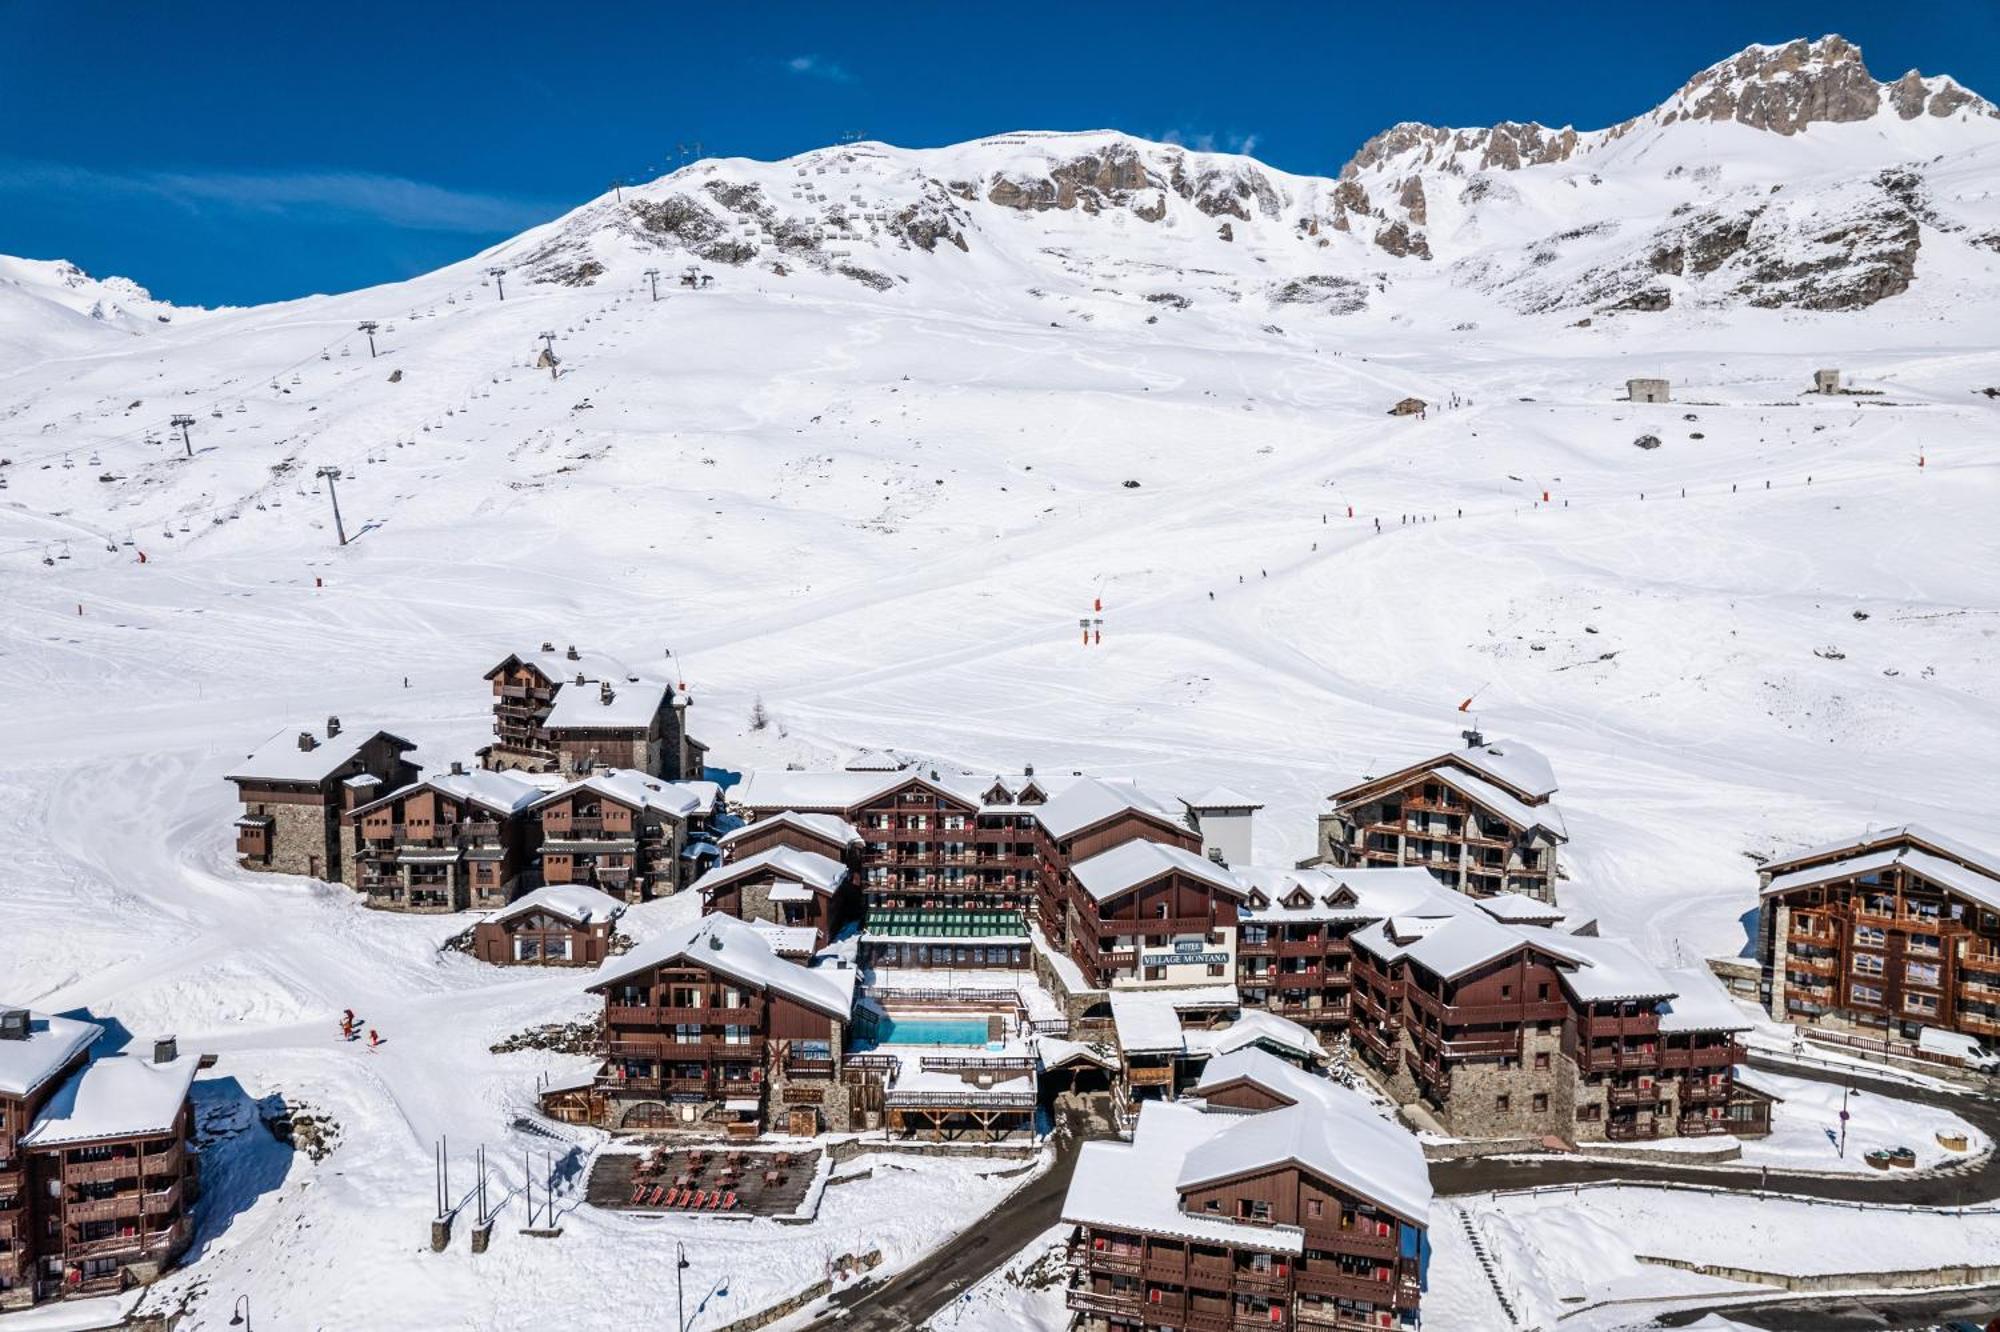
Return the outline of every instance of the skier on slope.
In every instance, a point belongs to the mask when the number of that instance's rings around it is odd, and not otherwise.
[[[381,1040],[377,1031],[371,1027],[368,1033],[369,1047],[372,1053],[379,1047]]]

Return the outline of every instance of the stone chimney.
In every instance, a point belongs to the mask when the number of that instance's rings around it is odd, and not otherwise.
[[[31,1021],[29,1011],[25,1009],[0,1009],[0,1041],[26,1041],[29,1037]]]
[[[451,775],[460,776],[464,775],[465,771],[463,762],[458,760],[453,760],[450,765],[450,771]]]
[[[541,651],[546,653],[555,651],[554,646],[552,641],[544,640],[541,645]]]
[[[578,650],[573,643],[567,646],[566,653],[567,659],[571,661],[580,661],[580,656]]]
[[[615,694],[611,684],[608,680],[600,683],[600,703],[607,706],[613,702]]]
[[[307,729],[299,733],[297,741],[299,749],[304,752],[310,752],[318,746],[317,738]]]
[[[336,715],[328,715],[326,722],[326,733],[329,740],[336,737],[341,733],[341,725],[340,718]]]
[[[177,1037],[170,1035],[155,1038],[153,1049],[153,1063],[158,1064],[166,1064],[174,1062],[178,1057]]]
[[[1477,728],[1464,730],[1461,734],[1466,743],[1466,749],[1471,750],[1482,748],[1486,744],[1483,735]]]

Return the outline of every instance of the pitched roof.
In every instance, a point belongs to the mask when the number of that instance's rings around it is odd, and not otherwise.
[[[1189,1149],[1175,1183],[1178,1192],[1291,1163],[1420,1226],[1426,1225],[1432,1193],[1427,1164],[1415,1136],[1383,1117],[1366,1097],[1327,1078],[1301,1074],[1286,1083],[1298,1103],[1280,1109],[1236,1117],[1232,1126]],[[1260,1061],[1283,1063],[1262,1051],[1246,1050],[1237,1055],[1239,1070],[1247,1064],[1259,1070],[1259,1077],[1275,1080],[1281,1076]]]
[[[1560,939],[1561,954],[1580,964],[1559,969],[1561,983],[1581,1003],[1670,999],[1676,992],[1676,984],[1622,939],[1565,935]]]
[[[844,967],[805,967],[776,955],[770,937],[751,924],[726,915],[711,914],[665,932],[604,965],[586,988],[598,990],[665,964],[682,960],[754,987],[778,993],[845,1022],[853,1007],[857,971]]]
[[[596,683],[570,684],[559,691],[543,726],[550,731],[582,729],[643,730],[651,726],[655,718],[673,699],[673,685],[655,680],[611,678]]]
[[[92,1061],[61,1086],[19,1141],[26,1148],[165,1133],[172,1129],[186,1099],[201,1059],[188,1055],[162,1064],[132,1055],[115,1055]]]
[[[1663,974],[1674,987],[1675,994],[1659,1006],[1660,1025],[1662,1032],[1716,1032],[1753,1030],[1754,1026],[1715,975],[1704,967],[1664,969]]]
[[[1183,826],[1173,813],[1130,781],[1088,777],[1072,780],[1051,793],[1047,801],[1033,808],[1035,816],[1050,835],[1058,838],[1067,837],[1123,813],[1135,812],[1179,826]]]
[[[545,885],[530,892],[493,914],[491,921],[500,922],[542,911],[582,926],[617,920],[626,911],[626,904],[617,898],[584,884],[560,883]]]
[[[1053,837],[1067,837],[1128,810],[1152,817],[1178,828],[1184,826],[1177,812],[1130,780],[1080,774],[1002,774],[921,764],[891,769],[873,767],[830,770],[761,769],[752,771],[731,793],[731,801],[740,808],[766,812],[797,811],[848,812],[914,782],[975,810],[1033,815]],[[1017,804],[1018,795],[1032,786],[1047,798],[1034,804]],[[998,803],[985,799],[997,786],[1006,798]]]
[[[761,817],[754,822],[742,824],[722,835],[719,840],[724,847],[752,835],[769,831],[775,825],[786,825],[799,829],[836,845],[851,846],[863,840],[862,834],[852,823],[835,814],[784,810]]]
[[[1399,785],[1418,775],[1456,770],[1465,779],[1480,780],[1521,802],[1542,803],[1558,789],[1551,764],[1539,751],[1517,741],[1494,741],[1474,747],[1448,750],[1378,777],[1368,778],[1336,792],[1332,798],[1340,807],[1370,797],[1384,786]]]
[[[1099,903],[1169,873],[1180,873],[1238,898],[1245,896],[1246,889],[1227,869],[1187,849],[1137,838],[1075,864],[1070,868],[1075,879]]]
[[[501,815],[512,815],[526,810],[544,797],[544,788],[514,772],[474,768],[463,772],[439,772],[356,806],[349,814],[359,814],[424,789],[432,790]]]
[[[1940,834],[1922,825],[1905,824],[1865,833],[1843,840],[1807,848],[1771,861],[1765,868],[1776,874],[1803,863],[1826,858],[1913,843],[1996,878],[2000,878],[2000,857],[1974,847],[1960,840]]]
[[[1878,872],[1898,865],[1941,887],[1946,888],[1989,909],[2000,910],[2000,877],[1919,848],[1913,841],[1899,838],[1889,846],[1793,870],[1773,877],[1761,895],[1765,897],[1781,895],[1803,887]]]
[[[672,781],[632,769],[601,769],[541,797],[535,803],[537,807],[545,806],[572,794],[584,791],[596,792],[630,808],[645,809],[682,820],[712,812],[719,792],[715,783],[704,781]]]
[[[1215,786],[1197,797],[1183,799],[1182,803],[1193,810],[1228,808],[1239,808],[1262,809],[1263,804],[1226,786]]]
[[[298,782],[320,782],[357,757],[366,744],[378,735],[386,736],[401,752],[415,749],[415,743],[389,732],[343,724],[337,736],[326,736],[322,729],[307,725],[284,728],[266,739],[230,770],[226,779]],[[300,734],[313,734],[316,743],[312,749],[300,749],[298,741]]]
[[[1261,1251],[1296,1254],[1303,1251],[1303,1232],[1297,1226],[1256,1224],[1182,1210],[1177,1180],[1183,1161],[1195,1150],[1233,1127],[1233,1117],[1206,1114],[1182,1102],[1144,1101],[1131,1142],[1087,1142],[1081,1147],[1061,1211],[1062,1222],[1231,1244]]]
[[[840,862],[818,853],[780,845],[740,860],[717,866],[701,876],[690,886],[696,891],[707,893],[727,884],[760,872],[773,872],[822,894],[832,894],[848,877],[847,867]]]
[[[104,1028],[95,1023],[66,1017],[29,1012],[28,1039],[22,1041],[0,1040],[0,1094],[23,1098],[61,1071],[79,1052],[86,1050],[103,1034]],[[15,1010],[15,1005],[0,1004],[0,1010]]]

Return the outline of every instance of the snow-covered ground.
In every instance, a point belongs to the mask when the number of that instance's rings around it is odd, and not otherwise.
[[[695,696],[691,727],[725,768],[827,761],[865,745],[1015,771],[1024,763],[1135,776],[1166,797],[1226,783],[1262,799],[1256,851],[1281,864],[1306,854],[1327,792],[1450,744],[1469,719],[1551,757],[1570,834],[1561,900],[1667,964],[1744,950],[1758,855],[1909,819],[2000,848],[2000,522],[2000,359],[1985,259],[1961,238],[1926,245],[1910,291],[1862,311],[1828,314],[1697,303],[1652,315],[1526,315],[1439,264],[1391,262],[1364,242],[1309,246],[1293,224],[1331,184],[1282,178],[1294,201],[1229,239],[1177,197],[1165,223],[965,202],[976,244],[870,251],[888,290],[812,265],[723,269],[712,287],[651,299],[643,268],[680,262],[573,218],[411,283],[193,318],[94,321],[55,270],[17,267],[0,298],[0,679],[0,996],[219,1055],[198,1094],[222,1127],[192,1263],[160,1295],[203,1291],[188,1330],[220,1326],[240,1292],[284,1326],[620,1327],[671,1307],[671,1243],[687,1240],[706,1327],[760,1307],[876,1242],[907,1258],[1003,1194],[989,1164],[905,1162],[829,1193],[813,1227],[567,1215],[560,1241],[498,1236],[492,1256],[425,1253],[432,1143],[494,1147],[503,1188],[524,1182],[511,1120],[541,1073],[574,1073],[587,1059],[488,1052],[504,1036],[592,1011],[577,974],[491,969],[437,946],[467,921],[371,915],[346,890],[242,873],[233,863],[227,766],[272,734],[333,715],[413,736],[432,765],[467,756],[489,733],[484,671],[508,651],[549,638],[673,667]],[[1733,178],[1832,181],[1854,135],[1796,143],[1720,125],[1626,163],[1639,212],[1666,214],[1673,167],[1724,155]],[[680,184],[742,180],[895,193],[913,170],[987,172],[990,143],[915,158],[872,147],[780,164],[702,164]],[[317,1165],[262,1144],[251,1104],[271,1097],[333,1117],[340,1144]],[[528,281],[532,254],[574,225],[606,270],[583,287]],[[1351,313],[1273,301],[1277,281],[1337,271],[1385,297]],[[1990,205],[1979,144],[1931,178],[1975,222]],[[1956,123],[1902,127],[1862,156],[1957,152]],[[388,1039],[373,1056],[334,1038],[347,1006]],[[1670,376],[1672,405],[1621,402],[1626,377]],[[1010,141],[1007,170],[1078,144],[1061,137]],[[1874,397],[1800,397],[1822,365]],[[694,908],[675,900],[627,914],[640,935]],[[336,549],[323,468],[335,468],[350,544]],[[1102,598],[1103,643],[1081,646],[1077,623]],[[1384,415],[1408,393],[1435,404],[1422,420]],[[1609,1281],[1581,1256],[1551,1279]],[[517,264],[503,302],[480,270]],[[532,365],[550,332],[561,374]],[[188,412],[191,458],[167,424]]]

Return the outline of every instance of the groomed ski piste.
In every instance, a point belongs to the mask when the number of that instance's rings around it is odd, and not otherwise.
[[[591,1017],[582,974],[500,971],[439,947],[470,920],[371,914],[349,890],[237,869],[227,765],[275,733],[329,716],[414,737],[433,771],[488,739],[487,666],[546,637],[673,669],[695,698],[689,725],[724,769],[830,763],[863,746],[1005,771],[1024,763],[1130,776],[1175,795],[1225,783],[1259,797],[1258,859],[1286,865],[1307,854],[1328,792],[1449,746],[1467,720],[1547,753],[1562,780],[1564,905],[1674,966],[1745,953],[1759,856],[1906,821],[2000,848],[2000,415],[1996,256],[1960,233],[2000,225],[2000,135],[1955,121],[1815,126],[1808,146],[1727,123],[1625,138],[1604,162],[1518,172],[1519,208],[1452,239],[1468,255],[1550,230],[1579,171],[1627,172],[1609,209],[1647,226],[1674,207],[1673,166],[1727,163],[1726,189],[1754,179],[1799,191],[1918,156],[1959,230],[1927,238],[1909,291],[1861,309],[1819,312],[1694,301],[1655,313],[1526,312],[1453,276],[1455,259],[1401,263],[1348,236],[1327,252],[1300,239],[1294,213],[1237,223],[1232,240],[1176,197],[1171,228],[1095,213],[965,203],[967,251],[854,242],[887,289],[816,263],[702,264],[708,287],[676,281],[689,259],[600,224],[607,200],[464,263],[397,285],[252,309],[95,319],[46,266],[13,265],[0,286],[0,678],[0,997],[219,1057],[196,1085],[206,1177],[195,1248],[143,1307],[188,1310],[183,1332],[220,1328],[246,1294],[262,1327],[608,1330],[673,1318],[676,1242],[695,1329],[765,1309],[871,1248],[894,1270],[949,1239],[1020,1183],[998,1160],[898,1156],[827,1194],[812,1225],[615,1216],[560,1200],[560,1239],[517,1236],[518,1197],[487,1255],[428,1252],[433,1143],[490,1147],[503,1195],[567,1147],[514,1131],[540,1076],[586,1071],[587,1057],[489,1051],[526,1027]],[[1633,1257],[1754,1253],[1783,1268],[1788,1234],[1889,1267],[1997,1260],[1995,1219],[1783,1212],[1785,1206],[1627,1188],[1544,1204],[1502,1200],[1485,1234],[1541,1319],[1560,1301],[1683,1293],[1696,1278]],[[704,162],[626,198],[726,178],[788,201],[802,165],[819,191],[896,193],[898,178],[1030,171],[1116,136],[1026,135],[919,153],[861,144],[784,163]],[[1439,1201],[1427,1328],[1500,1326],[1450,1200]],[[1269,301],[1270,284],[1335,271],[1373,293],[1350,314]],[[282,1104],[338,1125],[323,1160],[277,1145],[258,1120]],[[699,909],[685,896],[634,908],[623,927],[642,938]],[[603,267],[582,286],[531,275],[584,252]],[[1669,378],[1670,404],[1623,402],[1627,378]],[[337,1037],[347,1007],[386,1038],[374,1053]],[[1011,1327],[1001,1302],[938,1327]],[[1229,172],[1249,162],[1118,140]],[[348,545],[338,548],[324,469],[334,468]],[[1859,393],[1805,393],[1824,366]],[[1331,184],[1271,173],[1297,200]],[[1619,1327],[1615,1309],[1564,1326]]]

